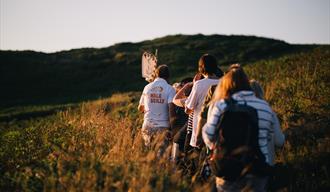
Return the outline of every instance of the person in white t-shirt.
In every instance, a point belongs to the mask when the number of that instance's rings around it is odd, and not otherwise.
[[[171,122],[175,117],[174,105],[173,105],[172,101],[175,94],[175,90],[172,86],[168,84],[169,75],[169,69],[167,65],[161,65],[155,70],[156,79],[152,82],[145,86],[139,103],[138,110],[144,113],[144,121],[142,127],[142,136],[144,140],[146,146],[150,145],[152,137],[156,134],[165,131],[171,131]]]
[[[193,126],[192,135],[190,140],[190,144],[191,146],[196,148],[198,147],[197,142],[197,126],[199,115],[201,111],[202,106],[204,102],[205,97],[207,94],[210,87],[210,86],[215,85],[219,83],[219,77],[216,75],[219,69],[217,66],[217,61],[215,57],[209,54],[204,54],[199,60],[199,68],[198,70],[200,74],[204,76],[204,79],[199,80],[194,83],[192,90],[189,96],[185,102],[185,107],[186,111],[188,114],[192,112],[194,112],[193,121]]]

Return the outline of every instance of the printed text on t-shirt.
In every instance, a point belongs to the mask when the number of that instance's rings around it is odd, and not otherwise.
[[[161,94],[155,93],[151,93],[150,96],[150,102],[153,103],[164,103],[164,99],[161,98]]]

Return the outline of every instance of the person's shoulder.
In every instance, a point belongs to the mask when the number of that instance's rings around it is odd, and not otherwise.
[[[204,86],[217,85],[219,81],[219,79],[210,79],[206,78],[208,79],[203,79],[196,82],[200,85],[198,86]]]
[[[214,105],[219,105],[226,102],[225,101],[224,99],[220,99],[220,100],[213,102],[216,104]]]
[[[206,84],[208,80],[206,79],[202,79],[198,80],[194,82],[194,86],[201,86],[205,84],[205,82]]]
[[[258,109],[260,109],[268,111],[272,113],[273,111],[270,105],[266,100],[255,97],[251,98],[253,99],[249,99],[246,101],[252,104],[250,105],[258,106]]]
[[[207,78],[202,80],[204,80],[204,83],[215,83],[219,82],[219,79],[215,79]]]
[[[174,91],[175,93],[175,88],[174,90],[173,86],[166,82],[165,82],[159,86],[163,87],[166,91],[170,92]]]
[[[172,92],[175,92],[175,89],[173,88],[174,87],[169,84],[167,84],[168,90]]]
[[[154,82],[152,82],[148,83],[147,85],[145,85],[144,89],[146,90],[150,88]]]
[[[254,101],[261,103],[265,105],[270,106],[268,102],[266,100],[262,99],[259,98],[255,96],[254,99]]]
[[[223,110],[227,105],[225,100],[224,99],[220,99],[220,100],[215,102],[214,106],[215,106],[220,109]]]

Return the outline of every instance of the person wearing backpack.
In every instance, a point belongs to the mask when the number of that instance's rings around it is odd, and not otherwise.
[[[268,175],[275,158],[274,150],[274,146],[282,146],[284,143],[284,136],[280,128],[279,122],[277,117],[267,102],[261,99],[257,98],[251,88],[248,78],[243,69],[240,65],[236,64],[231,66],[229,70],[219,84],[214,94],[213,102],[207,121],[202,130],[203,141],[212,152],[211,161],[212,172],[216,175],[216,186],[218,191],[266,191],[265,187],[267,183]]]

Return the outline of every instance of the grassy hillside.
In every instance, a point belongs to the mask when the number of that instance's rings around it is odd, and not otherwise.
[[[175,35],[137,43],[121,43],[105,48],[98,49],[90,48],[78,49],[48,54],[44,53],[29,51],[0,51],[0,85],[2,89],[0,96],[0,107],[7,107],[31,104],[60,104],[80,101],[84,101],[108,96],[115,92],[132,91],[137,91],[142,89],[146,82],[141,77],[141,56],[144,51],[154,52],[157,48],[159,51],[159,63],[164,63],[170,66],[174,79],[179,77],[183,74],[192,73],[196,71],[197,62],[200,56],[205,53],[210,53],[216,55],[220,64],[226,64],[235,62],[248,63],[263,59],[275,58],[279,56],[314,48],[315,46],[291,45],[282,41],[252,36],[231,36],[213,35],[209,36],[199,35]]]
[[[43,190],[52,191],[160,191],[204,191],[208,186],[196,182],[183,171],[174,171],[167,158],[161,159],[157,158],[155,152],[159,146],[155,142],[150,151],[145,149],[142,144],[140,130],[143,116],[136,111],[140,92],[130,92],[119,94],[115,94],[110,97],[80,104],[76,106],[47,117],[0,122],[0,191],[22,190],[39,191]],[[285,163],[290,167],[289,174],[285,175],[291,181],[286,191],[327,191],[330,187],[329,177],[330,171],[330,142],[329,119],[330,109],[329,105],[330,85],[330,48],[322,48],[305,53],[250,63],[245,68],[250,77],[260,80],[266,93],[266,98],[280,117],[282,128],[286,135],[287,140],[284,148],[277,151],[277,160]]]

